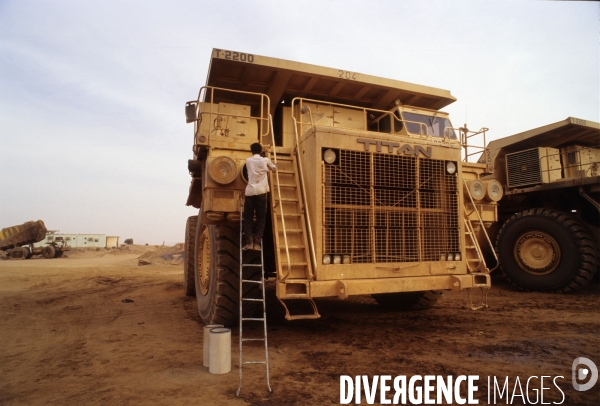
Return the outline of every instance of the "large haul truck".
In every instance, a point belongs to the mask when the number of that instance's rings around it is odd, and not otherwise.
[[[0,231],[0,251],[3,251],[7,258],[14,259],[26,259],[30,258],[34,255],[41,255],[46,258],[54,258],[61,257],[68,248],[63,244],[54,242],[44,247],[34,247],[33,244],[44,240],[48,232],[42,220],[30,221],[20,225],[5,228]]]
[[[485,136],[485,128],[473,133],[466,128],[454,128],[447,113],[440,110],[456,100],[448,91],[354,72],[213,48],[207,80],[196,99],[185,104],[186,121],[193,124],[193,157],[187,164],[192,177],[187,203],[200,211],[186,223],[184,292],[197,298],[199,314],[205,323],[235,324],[239,311],[240,214],[246,182],[244,167],[252,143],[260,142],[268,157],[279,166],[270,176],[269,220],[263,246],[267,276],[275,278],[276,295],[285,308],[288,320],[319,318],[314,298],[371,295],[383,306],[424,308],[436,301],[442,291],[490,287],[489,269],[482,251],[492,251],[485,231],[497,221],[497,202],[503,195],[498,181],[480,179],[487,165],[465,162],[460,158],[471,136]],[[252,298],[255,290],[249,288],[242,296]],[[472,196],[472,192],[484,188],[483,196]],[[304,302],[308,311],[293,306]]]
[[[503,272],[514,284],[523,289],[562,292],[572,291],[589,282],[597,274],[599,265],[600,217],[600,124],[592,121],[569,117],[564,120],[490,142],[484,154],[479,161],[488,165],[489,178],[499,181],[505,190],[504,196],[498,206],[500,222],[492,229],[492,238],[496,239],[496,249]]]

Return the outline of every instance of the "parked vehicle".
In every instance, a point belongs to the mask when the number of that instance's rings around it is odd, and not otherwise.
[[[30,258],[34,255],[41,255],[45,258],[56,258],[61,257],[68,248],[63,241],[54,241],[43,247],[34,247],[35,243],[44,240],[48,231],[45,226],[42,220],[30,221],[23,224],[2,229],[0,232],[0,251],[4,252],[7,258],[12,259],[26,259]]]
[[[484,179],[493,179],[501,183],[505,194],[498,206],[500,223],[493,229],[501,269],[514,284],[523,289],[563,292],[575,290],[592,280],[598,271],[599,264],[600,204],[600,123],[569,117],[564,120],[490,142],[479,162],[486,163],[490,174]]]
[[[276,292],[289,320],[319,318],[314,298],[371,294],[382,306],[426,308],[436,302],[442,291],[490,287],[490,276],[477,237],[497,220],[497,202],[503,195],[495,180],[481,180],[486,164],[463,162],[460,155],[469,136],[485,134],[486,128],[476,132],[452,127],[449,116],[440,109],[456,100],[449,91],[346,71],[213,48],[206,86],[201,88],[197,99],[186,104],[186,122],[194,123],[193,157],[187,165],[192,177],[187,203],[200,211],[188,219],[186,226],[184,286],[186,294],[196,296],[200,315],[205,323],[235,324],[239,314],[240,211],[247,179],[243,168],[252,143],[260,142],[269,157],[280,169],[270,175],[270,219],[263,245],[267,276],[275,277]],[[305,303],[307,311],[290,312],[289,303]],[[491,188],[492,192],[472,197],[472,189]],[[243,292],[243,299],[252,298],[257,287]],[[253,301],[244,302],[251,312]],[[259,278],[259,267],[256,274],[247,278]]]

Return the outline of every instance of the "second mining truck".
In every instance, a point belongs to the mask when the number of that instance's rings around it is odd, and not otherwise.
[[[496,249],[503,272],[518,287],[526,289],[561,292],[568,292],[583,286],[597,274],[600,261],[599,253],[600,219],[600,124],[592,121],[569,117],[564,120],[490,142],[479,162],[487,164],[490,175],[486,177],[500,182],[505,190],[504,196],[498,206],[500,221],[491,230],[491,238],[496,240]]]
[[[268,157],[279,166],[270,176],[270,219],[263,243],[267,274],[275,279],[276,295],[285,308],[287,320],[319,318],[314,298],[333,297],[344,299],[352,295],[372,295],[379,304],[396,307],[427,307],[438,299],[440,291],[490,287],[489,267],[484,261],[478,238],[497,220],[497,202],[502,196],[502,189],[496,180],[480,180],[486,164],[462,162],[461,154],[469,136],[485,134],[486,128],[476,132],[452,127],[448,114],[439,110],[456,100],[449,91],[337,69],[213,48],[207,80],[196,99],[185,104],[186,121],[193,124],[193,157],[187,165],[192,177],[187,204],[199,209],[198,215],[188,218],[186,229],[184,284],[185,293],[196,296],[199,313],[205,323],[234,324],[240,311],[238,295],[240,212],[247,180],[244,165],[252,143],[260,141]],[[473,198],[470,191],[484,188],[484,194]],[[242,295],[251,299],[254,293],[251,288]],[[303,302],[308,310],[293,307]]]
[[[48,232],[43,221],[40,220],[36,221],[29,221],[19,225],[5,228],[0,231],[0,250],[7,258],[14,259],[28,259],[35,255],[41,255],[47,259],[61,257],[68,248],[63,241],[49,243],[44,247],[34,247],[34,243],[44,240]]]

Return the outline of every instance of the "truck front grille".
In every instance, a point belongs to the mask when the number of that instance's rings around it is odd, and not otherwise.
[[[445,161],[380,153],[341,150],[337,161],[333,164],[323,164],[323,210],[323,254],[349,255],[352,263],[371,263],[437,261],[446,258],[447,252],[460,252],[457,176],[445,173]]]

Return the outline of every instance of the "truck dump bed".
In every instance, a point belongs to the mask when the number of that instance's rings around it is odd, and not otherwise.
[[[405,105],[438,110],[456,101],[455,97],[447,90],[332,68],[268,57],[225,50],[213,49],[206,85],[239,91],[262,93],[268,95],[271,102],[271,115],[281,100],[288,101],[295,97],[301,97],[382,110],[387,110],[394,107],[396,99]],[[215,93],[215,102],[246,104],[252,104],[251,100],[241,100],[240,95],[227,92]]]
[[[21,246],[35,243],[41,241],[45,238],[47,230],[42,220],[32,221],[19,225],[2,229],[0,232],[0,250],[6,250]]]
[[[569,117],[564,120],[520,133],[516,134],[492,141],[487,146],[488,152],[487,156],[481,156],[478,163],[486,163],[490,169],[499,167],[504,163],[503,158],[508,153],[524,150],[541,146],[556,148],[560,148],[567,145],[574,144],[590,147],[597,147],[600,143],[600,124],[589,120],[584,120],[572,117]],[[495,162],[500,159],[502,162]]]

